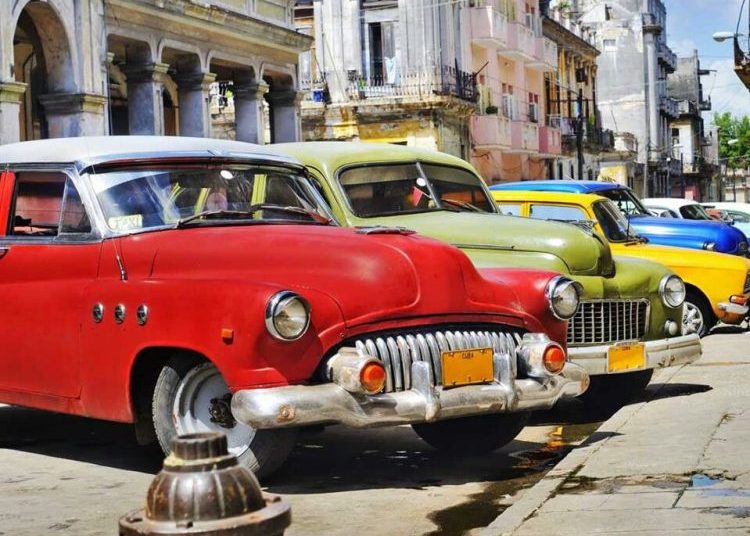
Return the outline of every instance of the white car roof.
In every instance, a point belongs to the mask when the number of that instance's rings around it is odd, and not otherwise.
[[[196,157],[220,157],[270,161],[300,166],[299,161],[286,155],[282,155],[264,146],[228,140],[174,136],[101,136],[97,137],[76,137],[39,140],[0,145],[0,165],[11,164],[32,164],[73,163],[81,167],[107,161],[146,158],[191,156]]]
[[[701,204],[706,207],[713,207],[719,209],[735,210],[750,213],[750,204],[746,203],[734,202],[705,202]]]
[[[690,205],[694,205],[699,204],[695,201],[682,199],[683,198],[645,198],[640,200],[647,208],[660,207],[678,210],[682,207]]]

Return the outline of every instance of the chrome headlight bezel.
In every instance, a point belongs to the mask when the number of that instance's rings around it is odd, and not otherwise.
[[[276,293],[269,300],[266,307],[265,316],[265,324],[268,331],[273,337],[281,341],[290,342],[300,339],[308,330],[310,323],[310,306],[306,299],[294,292],[286,290]],[[291,331],[287,328],[280,324],[281,318],[281,314],[289,310],[289,307],[301,306],[304,312],[304,322],[302,326]]]
[[[686,288],[683,280],[679,276],[672,274],[667,274],[661,280],[659,286],[659,293],[663,303],[666,306],[674,309],[680,307],[684,304],[686,296]],[[679,282],[681,290],[669,289],[668,286],[671,282]],[[669,299],[675,292],[681,297],[677,299]]]
[[[583,288],[581,284],[563,276],[556,276],[548,282],[545,293],[550,311],[557,319],[565,321],[569,320],[574,317],[580,304]],[[562,306],[562,300],[571,300],[571,290],[575,299],[575,306],[571,307],[570,301],[563,310]]]

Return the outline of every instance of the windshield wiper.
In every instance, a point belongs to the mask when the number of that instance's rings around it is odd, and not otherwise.
[[[303,215],[307,216],[317,223],[326,224],[330,223],[331,219],[323,216],[316,212],[298,207],[269,204],[257,204],[249,206],[246,210],[208,210],[180,219],[177,223],[176,228],[183,228],[188,224],[200,219],[219,218],[228,218],[243,219],[252,218],[258,211],[265,210],[272,210]]]
[[[440,198],[441,204],[445,203],[454,206],[467,209],[471,211],[478,212],[484,212],[483,210],[469,203],[461,201],[445,198]]]

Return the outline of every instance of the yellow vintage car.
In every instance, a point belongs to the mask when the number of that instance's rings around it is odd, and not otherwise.
[[[729,324],[740,324],[748,314],[750,299],[750,260],[743,257],[707,251],[652,245],[647,243],[647,239],[637,236],[629,226],[628,221],[612,201],[594,194],[524,191],[493,191],[492,194],[503,214],[564,222],[587,227],[609,240],[613,254],[641,258],[659,262],[667,266],[684,280],[687,289],[682,330],[687,333],[696,332],[703,336],[719,321]]]

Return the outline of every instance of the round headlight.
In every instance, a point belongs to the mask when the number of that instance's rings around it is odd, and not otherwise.
[[[716,247],[716,243],[711,241],[706,241],[703,246],[703,248],[710,251],[714,251]]]
[[[546,293],[552,313],[558,318],[562,320],[568,320],[574,316],[577,310],[580,300],[580,295],[582,290],[580,284],[570,280],[562,276],[555,276],[547,285]]]
[[[266,326],[270,334],[279,340],[290,341],[296,340],[303,336],[309,326],[310,318],[310,308],[308,302],[296,293],[289,291],[282,291],[272,296],[267,305],[265,317]]]
[[[663,277],[660,283],[659,292],[663,301],[666,306],[673,308],[681,306],[684,302],[686,295],[686,291],[685,286],[681,278],[675,275],[668,275]]]

